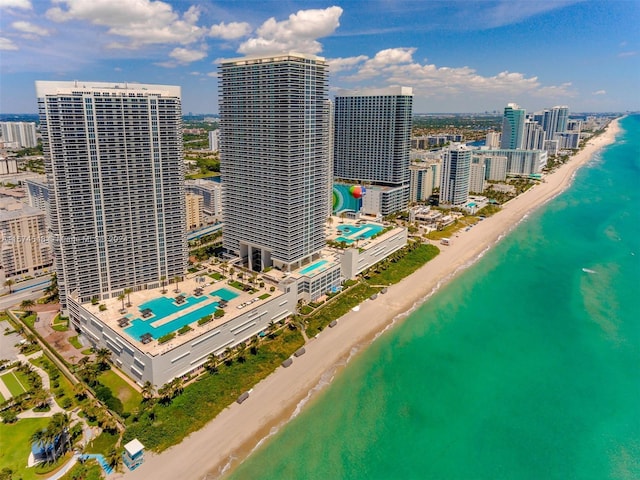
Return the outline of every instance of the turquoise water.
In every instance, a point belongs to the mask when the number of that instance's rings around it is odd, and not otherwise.
[[[371,224],[364,224],[359,226],[347,225],[339,225],[337,228],[340,233],[348,236],[341,236],[336,238],[336,242],[345,242],[349,244],[354,242],[356,239],[361,240],[367,239],[380,232],[385,228],[383,226]]]
[[[623,119],[624,136],[578,172],[574,186],[530,217],[471,268],[354,359],[344,371],[303,412],[231,474],[231,478],[290,479],[639,479],[640,471],[640,116]]]
[[[319,268],[328,263],[328,261],[326,260],[320,260],[306,267],[298,272],[302,275],[305,275]]]
[[[140,305],[139,309],[141,311],[147,308],[151,309],[154,315],[147,319],[136,318],[131,322],[131,326],[124,330],[132,339],[139,340],[142,335],[146,333],[150,333],[155,340],[167,334],[178,330],[184,326],[194,322],[207,315],[214,314],[220,302],[212,302],[187,314],[181,316],[163,325],[153,326],[152,323],[204,301],[211,299],[207,296],[198,297],[190,296],[185,298],[185,303],[180,305],[176,305],[173,298],[161,297],[151,300]],[[239,294],[225,288],[221,288],[211,293],[211,296],[217,296],[224,300],[228,301],[236,298]]]

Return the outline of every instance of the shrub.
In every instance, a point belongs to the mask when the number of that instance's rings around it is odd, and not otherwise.
[[[223,309],[217,309],[214,313],[215,318],[219,318],[223,317],[225,313]]]
[[[175,338],[176,334],[175,332],[172,332],[163,336],[158,339],[158,343],[161,344],[165,343]]]

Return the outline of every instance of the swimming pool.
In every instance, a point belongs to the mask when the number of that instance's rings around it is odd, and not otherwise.
[[[124,330],[129,336],[136,340],[140,340],[140,338],[143,334],[148,333],[155,339],[178,330],[184,326],[194,322],[207,315],[211,315],[217,310],[219,302],[210,300],[212,296],[216,296],[228,302],[240,294],[224,288],[213,291],[210,296],[195,297],[191,296],[185,298],[185,302],[181,305],[175,305],[173,298],[161,297],[146,302],[139,307],[141,311],[148,308],[154,313],[153,317],[146,319],[136,318],[131,322],[131,326]],[[205,301],[206,305],[184,315],[180,316],[165,324],[156,326],[152,324],[162,319]]]
[[[372,224],[364,224],[362,225],[339,225],[337,228],[342,235],[336,238],[336,242],[343,242],[350,244],[357,240],[363,240],[368,239],[382,231],[384,227],[380,225]]]
[[[302,269],[298,272],[302,275],[306,275],[318,269],[328,263],[328,260],[323,259],[313,263],[306,267]]]

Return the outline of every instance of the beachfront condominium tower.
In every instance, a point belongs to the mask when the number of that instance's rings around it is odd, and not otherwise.
[[[409,200],[410,186],[410,158],[413,90],[408,87],[389,87],[391,88],[356,91],[339,91],[335,98],[334,151],[334,176],[337,182],[362,184],[367,187],[367,195],[378,195],[381,199],[375,203],[380,206],[378,212],[364,212],[386,215],[406,209]],[[362,207],[366,210],[366,198]]]
[[[523,148],[524,142],[524,131],[526,115],[526,111],[514,103],[510,103],[505,107],[504,112],[502,125],[501,148],[504,149],[519,149]]]
[[[242,263],[253,270],[259,271],[272,266],[287,272],[318,257],[325,244],[324,224],[329,214],[328,191],[329,160],[328,65],[322,57],[297,53],[283,53],[274,55],[224,60],[219,65],[220,150],[224,219],[223,246],[228,254],[241,258]]]
[[[89,82],[63,82],[37,81],[36,89],[44,148],[46,172],[50,189],[50,208],[56,269],[62,306],[66,309],[67,297],[71,295],[80,303],[95,299],[105,299],[121,294],[126,288],[134,290],[158,286],[163,277],[168,280],[185,273],[187,258],[185,227],[185,201],[180,88],[175,86]]]
[[[440,198],[440,203],[450,205],[464,205],[468,198],[470,183],[470,175],[472,150],[462,144],[454,144],[448,148],[443,157],[442,168]]]
[[[569,111],[569,106],[555,106],[550,109],[546,109],[539,113],[541,124],[546,134],[546,138],[550,140],[554,140],[556,134],[563,133],[567,130],[567,126]]]

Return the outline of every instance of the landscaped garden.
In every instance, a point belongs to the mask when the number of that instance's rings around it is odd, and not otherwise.
[[[27,462],[31,449],[31,438],[34,433],[45,428],[49,422],[49,418],[39,418],[35,419],[22,419],[15,423],[9,424],[0,423],[0,463],[4,469],[11,469],[11,479],[33,480],[40,479],[34,468],[27,468]]]

